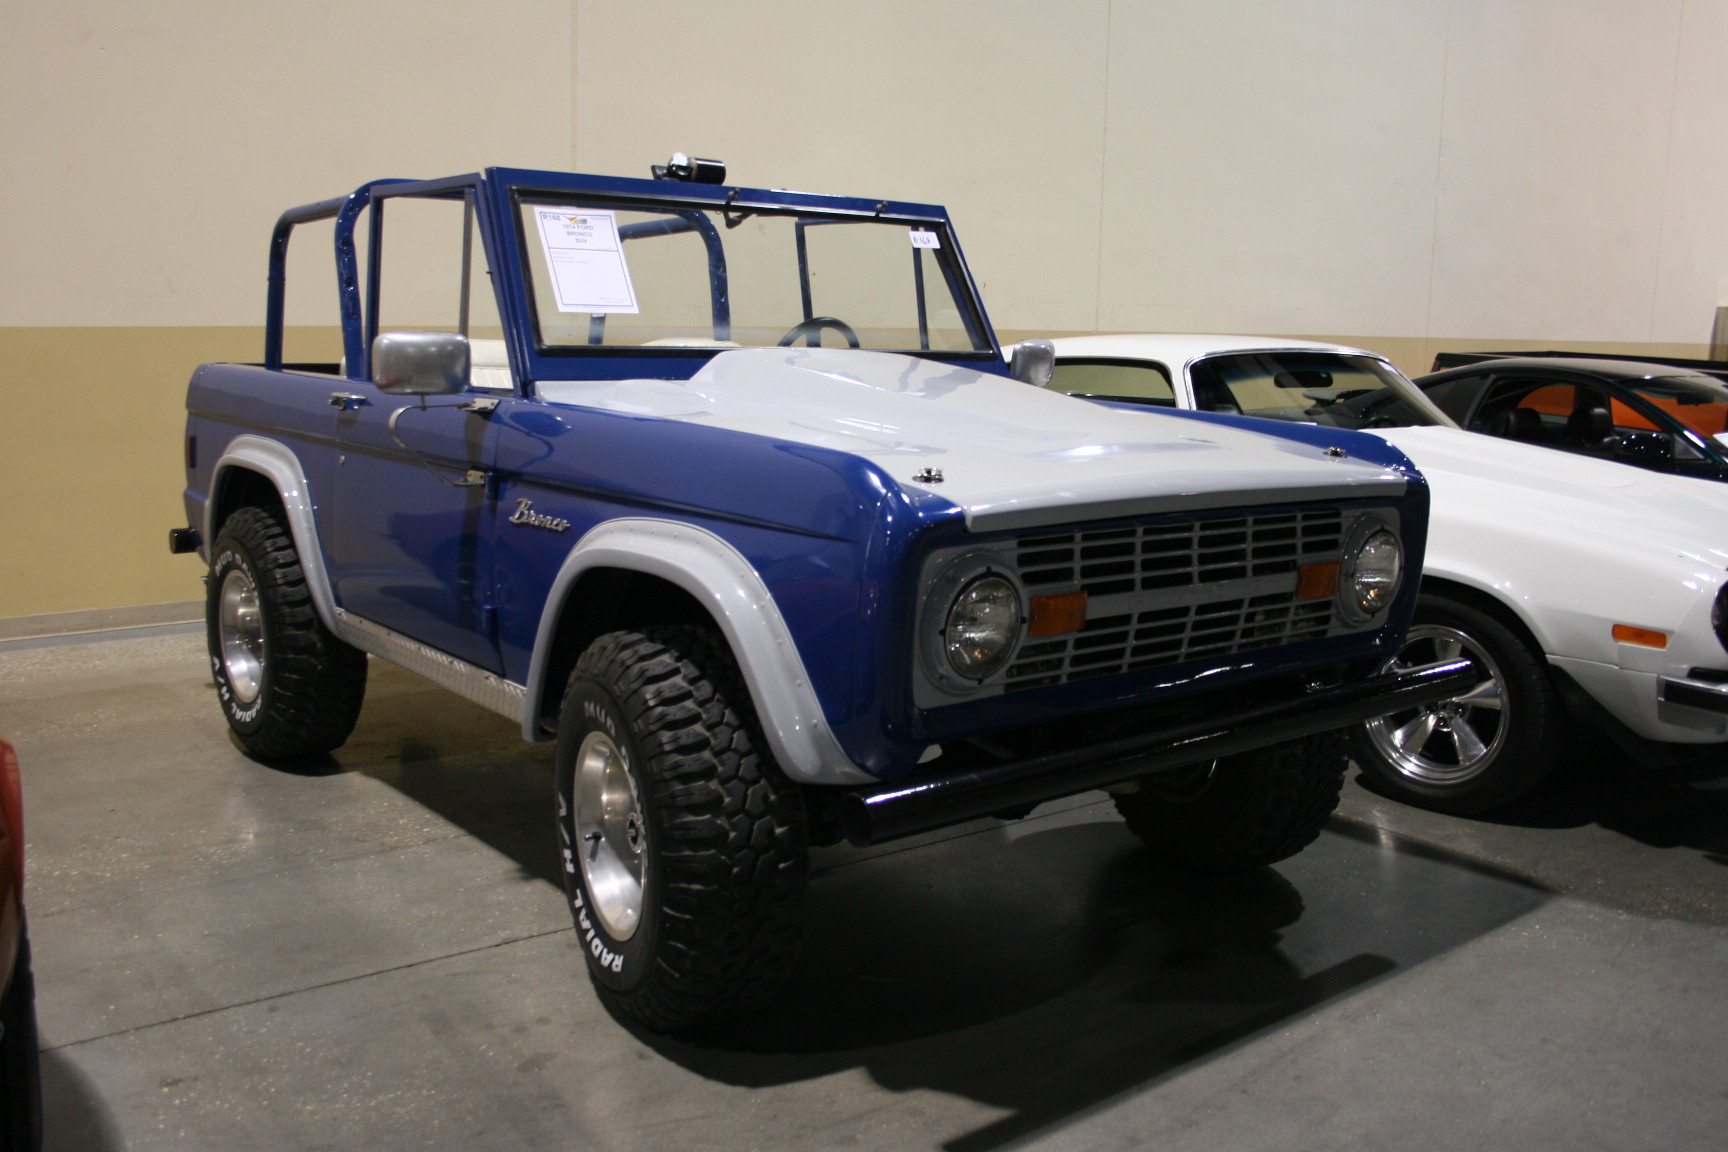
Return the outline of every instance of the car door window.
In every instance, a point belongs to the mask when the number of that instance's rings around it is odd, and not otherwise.
[[[483,247],[469,201],[459,194],[447,197],[390,197],[380,201],[377,279],[372,334],[389,331],[446,331],[468,336],[471,344],[471,385],[491,389],[511,387],[500,318]]]
[[[1472,430],[1572,452],[1622,460],[1631,445],[1637,445],[1642,456],[1661,451],[1656,439],[1666,443],[1667,435],[1623,400],[1615,398],[1604,387],[1586,383],[1514,376],[1495,379],[1470,425]]]
[[[1116,400],[1174,408],[1176,401],[1169,373],[1165,366],[1157,362],[1096,359],[1059,360],[1054,368],[1049,389],[1091,399]]]
[[[1420,384],[1429,399],[1456,422],[1462,426],[1467,424],[1470,412],[1488,381],[1485,375],[1473,375]]]

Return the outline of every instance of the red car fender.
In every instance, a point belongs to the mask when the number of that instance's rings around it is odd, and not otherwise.
[[[0,839],[0,965],[4,965],[0,988],[9,984],[21,936],[22,922],[22,890],[24,863],[24,845],[20,770],[15,750],[6,740],[0,739]]]

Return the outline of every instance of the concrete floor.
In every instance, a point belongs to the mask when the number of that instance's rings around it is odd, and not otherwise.
[[[523,745],[510,723],[379,663],[355,739],[323,767],[297,775],[251,763],[228,742],[195,632],[156,635],[46,646],[0,644],[0,725],[22,754],[28,817],[28,898],[40,991],[50,1150],[579,1149],[1066,1149],[1251,1150],[1722,1149],[1728,1136],[1728,790],[1656,786],[1601,751],[1560,786],[1493,822],[1416,813],[1350,785],[1340,814],[1315,846],[1280,867],[1225,881],[1196,881],[1150,864],[1096,794],[1049,806],[1017,825],[979,824],[872,851],[825,850],[816,862],[802,975],[777,1010],[750,1024],[679,1042],[631,1032],[602,1012],[588,986],[554,874],[549,748]]]

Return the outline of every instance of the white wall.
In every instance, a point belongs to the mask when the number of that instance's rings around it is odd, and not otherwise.
[[[1706,341],[1719,290],[1728,284],[1728,2],[1708,0],[1077,0],[1071,3],[756,2],[724,4],[578,0],[576,159],[592,169],[637,173],[675,147],[723,158],[740,181],[943,201],[953,210],[999,327],[1058,330],[1204,329],[1504,340],[1658,343]]]
[[[954,211],[998,324],[1015,329],[1185,328],[1632,342],[1703,341],[1728,270],[1728,0],[1124,0],[921,2],[910,0],[508,0],[486,6],[449,0],[243,5],[204,0],[137,3],[8,4],[0,16],[0,267],[0,325],[197,325],[258,323],[263,237],[276,211],[383,174],[438,175],[494,163],[567,167],[601,171],[637,173],[678,147],[725,158],[740,181],[946,202]]]
[[[1094,311],[1090,293],[1077,300],[1074,286],[1092,284],[1098,264],[1109,5],[1099,0],[1055,4],[1018,0],[942,4],[919,0],[881,0],[866,5],[838,0],[639,3],[632,0],[577,0],[576,160],[586,170],[642,175],[674,149],[725,160],[732,182],[948,204],[994,319],[1035,316],[1044,326],[1090,328]]]
[[[16,1],[0,7],[0,285],[0,326],[260,325],[269,227],[285,207],[342,194],[368,179],[384,176],[433,177],[500,163],[562,168],[570,164],[571,56],[569,0],[514,0],[488,5],[449,0],[306,0],[293,4],[184,0],[120,3],[109,0]]]

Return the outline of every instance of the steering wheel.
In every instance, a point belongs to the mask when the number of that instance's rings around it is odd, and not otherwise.
[[[860,342],[855,332],[848,324],[834,317],[816,316],[805,320],[796,325],[779,340],[778,346],[790,346],[804,338],[809,346],[820,346],[820,331],[826,327],[832,329],[845,339],[851,349],[860,349]]]

